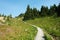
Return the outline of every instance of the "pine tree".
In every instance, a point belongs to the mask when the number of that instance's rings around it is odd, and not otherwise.
[[[30,6],[28,4],[27,9],[25,13],[24,18],[23,20],[27,20],[30,19]]]
[[[35,15],[33,15],[37,13],[35,12],[34,14],[32,7],[31,9],[29,5],[28,4],[27,9],[25,13],[23,21],[24,20],[34,19]],[[35,10],[35,9],[34,8],[34,10]],[[37,10],[36,9],[36,11],[37,11]]]
[[[35,18],[38,17],[39,17],[39,11],[35,8],[33,8],[33,14]]]
[[[60,17],[60,2],[57,8],[57,16]]]
[[[50,14],[49,12],[50,16],[55,15],[56,12],[57,14],[57,7],[54,3],[54,5],[50,7],[50,12],[49,10]]]
[[[48,15],[48,7],[42,6],[41,9],[41,16],[43,17]]]

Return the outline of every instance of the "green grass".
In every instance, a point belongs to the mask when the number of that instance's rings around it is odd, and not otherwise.
[[[10,21],[6,21],[5,24],[6,25],[0,25],[0,40],[34,40],[34,38],[37,32],[37,29],[33,27],[30,25],[24,23],[21,18],[11,18]],[[47,17],[43,17],[41,18],[37,18],[33,20],[29,20],[25,22],[30,23],[40,27],[44,30],[46,40],[52,40],[51,37],[59,37],[60,39],[60,16],[59,18]],[[59,39],[58,38],[58,40],[59,40]]]
[[[0,25],[0,40],[34,40],[34,38],[37,32],[37,29],[33,27],[30,25],[28,25],[24,23],[23,22],[20,18],[14,18],[10,19],[10,21],[6,21],[5,24],[6,25]]]
[[[40,27],[44,30],[47,31],[48,34],[53,36],[54,37],[59,37],[60,39],[60,16],[59,18],[47,17],[43,17],[41,18],[37,18],[33,20],[29,20],[25,22],[27,22],[35,25]]]
[[[45,33],[45,40],[52,40],[51,36],[47,33],[45,31],[44,35]]]

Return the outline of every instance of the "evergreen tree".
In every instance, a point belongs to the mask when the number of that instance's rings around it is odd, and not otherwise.
[[[9,18],[12,18],[12,14],[11,15],[10,13]]]
[[[25,13],[24,18],[23,20],[27,20],[31,18],[30,15],[31,17],[30,13],[31,15],[31,10],[29,5],[28,4],[27,9]]]
[[[41,9],[41,14],[42,18],[43,16],[47,16],[48,14],[48,7],[46,7],[42,6]]]
[[[33,8],[30,8],[29,4],[27,7],[27,9],[24,15],[24,19],[22,20],[27,20],[36,18],[41,17],[50,16],[54,16],[55,17],[60,16],[60,5],[59,3],[58,8],[54,3],[54,5],[50,7],[50,9],[48,9],[48,7],[43,6],[41,7],[41,11],[40,11],[35,8],[31,9]]]
[[[25,15],[22,13],[17,17],[23,17]]]
[[[0,16],[1,18],[1,13]]]
[[[39,11],[35,8],[33,8],[33,14],[35,18],[38,17],[39,17]]]
[[[57,8],[57,16],[60,17],[60,2]]]
[[[50,16],[55,15],[56,12],[57,14],[57,7],[54,3],[54,5],[50,7],[49,14]]]
[[[27,7],[27,9],[25,13],[23,21],[24,20],[35,19],[33,18],[38,17],[39,13],[38,15],[38,12],[36,8],[31,9],[33,8],[30,8],[29,4]]]

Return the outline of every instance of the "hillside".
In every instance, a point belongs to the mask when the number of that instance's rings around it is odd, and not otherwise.
[[[22,21],[21,20],[20,18],[10,18],[10,20],[5,22],[5,24],[3,25],[0,24],[0,40],[34,40],[34,38],[37,32],[36,28],[26,24]]]
[[[40,28],[44,29],[44,32],[46,32],[50,35],[52,35],[52,37],[56,40],[60,40],[60,17],[56,18],[50,17],[43,17],[41,18],[36,18],[33,20],[29,20],[25,22],[27,22],[40,27]],[[49,37],[49,36],[48,35],[48,37]]]

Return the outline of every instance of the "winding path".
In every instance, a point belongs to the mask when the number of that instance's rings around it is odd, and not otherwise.
[[[36,37],[35,36],[34,40],[46,40],[44,38],[44,34],[42,29],[34,25],[32,25],[32,26],[36,27],[38,31]]]
[[[30,25],[37,28],[38,31],[34,39],[35,40],[46,40],[44,38],[44,34],[42,29],[40,27],[30,24],[28,25]],[[26,22],[23,23],[28,24]]]

